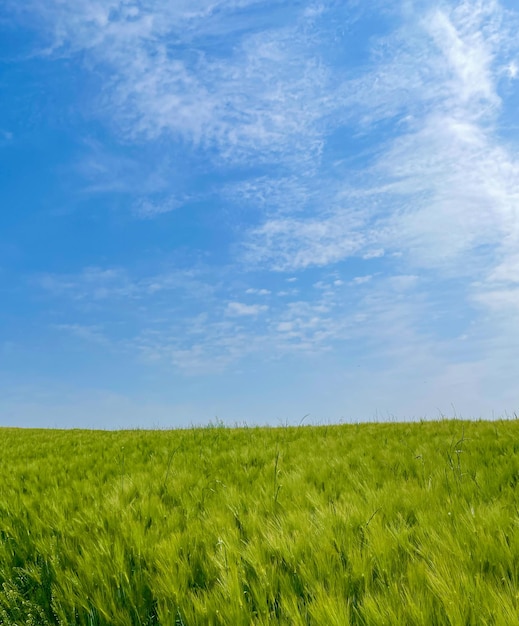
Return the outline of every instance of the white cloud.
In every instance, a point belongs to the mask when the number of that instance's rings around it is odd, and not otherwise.
[[[366,275],[362,276],[354,277],[352,281],[350,282],[355,285],[359,285],[367,283],[371,281],[373,277],[372,275]]]
[[[196,373],[224,370],[251,354],[268,360],[299,353],[314,354],[329,350],[334,341],[345,337],[357,323],[356,311],[346,313],[340,292],[342,286],[333,281],[316,297],[310,293],[304,300],[294,288],[277,298],[272,298],[271,306],[258,303],[251,304],[228,299],[234,289],[232,283],[208,269],[203,273],[176,273],[147,276],[135,276],[117,269],[89,268],[77,275],[43,277],[38,283],[53,297],[69,298],[74,307],[63,307],[62,322],[54,327],[93,343],[105,337],[113,353],[138,356],[150,364],[169,364],[182,371]],[[252,295],[268,290],[256,289]],[[126,305],[129,297],[133,306]],[[104,320],[102,330],[98,322]]]
[[[518,76],[519,72],[519,68],[518,64],[514,61],[511,61],[506,67],[506,71],[508,75],[511,79],[515,79]]]
[[[236,302],[230,302],[227,306],[227,313],[232,316],[255,316],[268,310],[268,306],[264,305],[257,304],[249,305],[244,303]]]
[[[495,82],[492,70],[492,64],[494,60],[496,37],[499,41],[500,17],[497,2],[486,3],[462,2],[453,11],[437,10],[431,12],[424,21],[424,28],[428,31],[437,47],[442,52],[445,65],[444,70],[451,96],[479,116],[482,111],[474,109],[483,102],[487,105],[499,106],[499,99],[495,90]]]
[[[176,2],[173,6],[157,1],[130,7],[121,1],[91,2],[79,1],[72,7],[53,0],[44,4],[30,3],[31,10],[47,24],[52,41],[48,51],[53,54],[87,53],[88,64],[94,64],[104,71],[103,96],[98,106],[125,137],[154,139],[164,135],[205,147],[216,146],[218,158],[233,161],[246,159],[258,162],[293,159],[310,167],[322,148],[322,131],[319,126],[334,100],[329,97],[329,77],[326,68],[316,60],[309,36],[309,24],[296,6],[288,10],[292,17],[285,17],[286,26],[280,24],[275,13],[262,29],[245,28],[240,11],[259,2]],[[207,44],[209,37],[225,42],[234,36],[234,45],[225,58],[213,52]]]
[[[248,288],[245,292],[246,294],[251,295],[260,295],[264,296],[268,295],[272,292],[271,291],[267,289],[262,289]]]
[[[181,2],[171,6],[158,2],[130,6],[118,0],[75,3],[74,9],[57,1],[29,6],[49,24],[55,52],[86,52],[89,62],[108,72],[101,106],[126,139],[174,137],[211,150],[218,159],[243,163],[283,163],[281,176],[265,175],[224,186],[223,193],[246,207],[251,204],[262,209],[266,218],[250,231],[245,247],[246,261],[281,271],[333,264],[353,255],[368,259],[398,248],[411,255],[413,263],[451,269],[472,267],[458,260],[483,246],[498,246],[514,216],[518,190],[518,165],[512,148],[496,136],[501,105],[500,82],[505,66],[510,77],[516,68],[515,14],[506,11],[496,2],[450,2],[424,12],[422,4],[408,11],[401,28],[373,43],[372,56],[362,69],[328,65],[318,56],[327,36],[318,19],[326,4],[290,9],[292,19],[267,21],[262,29],[244,29],[240,10],[256,2]],[[368,135],[380,120],[391,120],[398,136],[377,146],[377,158],[366,168],[364,163],[323,176],[322,157],[328,134],[342,126]],[[144,197],[136,203],[136,213],[149,217],[174,209],[178,201]],[[232,33],[235,43],[224,58],[207,48],[204,38],[209,33],[220,41]],[[181,45],[167,45],[173,39]]]
[[[152,218],[165,213],[168,213],[177,209],[183,204],[175,198],[167,198],[162,201],[153,201],[147,198],[139,200],[135,205],[134,211],[137,216],[145,219],[148,218]]]
[[[327,207],[316,207],[312,217],[291,218],[272,216],[252,232],[247,259],[259,263],[270,263],[273,268],[285,270],[332,264],[351,256],[360,256],[367,259],[389,252],[402,252],[413,265],[429,267],[450,274],[476,274],[489,264],[488,250],[514,249],[506,241],[511,231],[517,231],[516,220],[519,195],[519,163],[513,143],[503,141],[498,134],[502,101],[499,93],[502,62],[519,47],[514,35],[517,16],[505,12],[497,2],[482,3],[468,1],[457,4],[447,4],[424,15],[417,14],[399,31],[381,41],[379,63],[364,76],[343,82],[338,89],[337,98],[351,122],[362,123],[368,131],[381,119],[394,119],[396,135],[381,145],[375,161],[356,178],[349,175],[342,192],[339,184],[335,182],[335,194],[327,192]],[[479,252],[485,246],[487,250],[485,259]]]
[[[388,284],[396,291],[400,292],[407,291],[414,288],[417,284],[419,280],[419,277],[415,275],[396,275],[388,278]]]
[[[519,163],[507,149],[496,144],[489,132],[475,124],[446,117],[434,117],[427,120],[421,131],[400,138],[379,165],[380,171],[392,178],[395,197],[401,199],[401,208],[389,218],[388,238],[394,237],[401,246],[413,255],[415,261],[432,266],[449,267],[455,271],[471,269],[468,264],[464,267],[458,264],[459,258],[486,244],[499,245],[510,232],[519,196]]]
[[[75,299],[80,300],[86,299],[101,300],[113,297],[134,297],[136,293],[136,286],[128,277],[124,270],[116,268],[107,269],[95,267],[87,267],[79,275],[61,275],[45,274],[37,279],[38,284],[46,290],[56,295],[69,295]]]
[[[47,274],[36,277],[35,281],[37,285],[56,296],[65,296],[77,301],[92,302],[98,302],[131,299],[145,299],[164,292],[183,292],[195,299],[210,299],[216,288],[215,282],[211,282],[210,278],[197,270],[176,270],[159,274],[136,276],[121,268],[88,267],[78,274]]]
[[[246,254],[247,260],[253,264],[268,262],[273,269],[289,271],[296,269],[302,269],[312,266],[323,266],[332,264],[348,256],[352,256],[361,250],[365,242],[365,237],[362,232],[362,224],[358,216],[346,212],[342,214],[322,219],[273,219],[252,231]]]
[[[505,255],[504,260],[491,270],[487,278],[487,283],[519,283],[519,253],[515,253],[511,249],[510,253]]]
[[[519,310],[519,288],[515,287],[496,289],[477,289],[473,296],[473,300],[485,306],[485,308],[499,315],[507,317],[511,313],[515,316]]]
[[[382,247],[377,249],[369,250],[361,256],[363,257],[361,258],[368,260],[368,259],[384,257],[385,251]]]
[[[282,176],[278,178],[271,176],[263,176],[256,178],[250,178],[246,180],[224,186],[222,191],[223,195],[231,200],[238,206],[247,208],[256,207],[264,211],[270,211],[274,208],[279,213],[291,213],[301,211],[321,195],[320,190],[315,188],[315,183],[312,178],[312,168],[306,171],[300,169],[290,177]]]

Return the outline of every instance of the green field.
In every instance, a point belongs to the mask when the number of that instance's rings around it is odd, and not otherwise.
[[[519,624],[519,421],[469,422],[443,420],[408,424],[373,424],[288,428],[212,428],[170,431],[64,431],[0,429],[0,624],[163,625],[218,625],[283,624],[348,625]]]

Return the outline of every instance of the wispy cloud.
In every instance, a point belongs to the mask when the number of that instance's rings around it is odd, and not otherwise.
[[[360,276],[354,277],[352,281],[350,282],[354,285],[359,285],[364,284],[370,281],[373,277],[372,275],[363,275],[365,276]]]
[[[209,298],[217,286],[201,276],[199,271],[192,269],[183,271],[179,270],[149,275],[133,275],[123,268],[112,268],[88,267],[78,274],[45,274],[37,277],[32,281],[51,294],[58,296],[65,296],[78,301],[94,302],[99,301],[109,301],[131,299],[141,299],[152,296],[175,291],[188,293],[191,298]]]
[[[175,223],[175,237],[152,238],[158,224],[140,221],[145,243],[132,258],[89,253],[72,264],[83,271],[58,274],[42,269],[33,281],[55,305],[45,318],[54,332],[122,353],[124,358],[192,374],[228,371],[247,362],[262,363],[334,353],[328,364],[338,370],[336,390],[358,389],[350,367],[359,362],[368,388],[375,379],[390,399],[395,380],[429,381],[434,393],[449,392],[455,380],[470,393],[489,376],[513,364],[512,349],[519,345],[517,325],[519,258],[519,168],[516,106],[519,89],[519,14],[494,0],[429,1],[374,4],[248,0],[196,0],[129,2],[122,0],[79,0],[73,3],[7,0],[10,9],[39,31],[39,62],[70,58],[92,82],[82,105],[92,123],[85,136],[101,121],[103,138],[81,140],[82,153],[73,166],[82,179],[81,194],[116,195],[120,201],[105,206],[124,207],[126,217]],[[161,268],[148,258],[150,249],[161,259]],[[355,30],[361,21],[378,32]]]
[[[68,311],[64,320],[52,326],[91,343],[112,336],[112,349],[143,356],[148,361],[170,363],[181,370],[212,371],[237,363],[249,354],[268,359],[304,352],[311,354],[329,350],[335,341],[352,335],[352,329],[360,322],[358,304],[346,312],[343,308],[349,286],[334,275],[319,283],[317,296],[311,292],[303,297],[295,290],[287,290],[285,297],[272,299],[268,290],[256,287],[245,288],[245,295],[268,298],[269,303],[231,300],[235,285],[208,268],[205,272],[174,272],[160,275],[133,277],[127,272],[117,269],[88,268],[80,274],[64,276],[50,275],[40,278],[38,284],[53,297],[67,298],[75,303],[75,308]],[[90,320],[104,318],[103,328]]]
[[[53,327],[58,331],[67,333],[81,340],[102,345],[109,345],[110,341],[103,332],[102,328],[96,325],[66,324],[57,324]]]
[[[401,12],[402,24],[394,33],[375,39],[365,65],[346,67],[325,61],[330,27],[322,18],[335,10],[325,3],[301,8],[295,3],[279,13],[280,4],[269,4],[274,16],[254,28],[247,19],[247,10],[262,2],[197,2],[169,7],[160,2],[130,6],[117,0],[79,3],[72,9],[58,2],[30,6],[48,26],[49,54],[85,53],[86,62],[103,68],[106,80],[98,108],[126,140],[154,140],[165,136],[188,144],[225,163],[282,165],[281,175],[265,175],[222,186],[221,193],[236,205],[255,204],[266,217],[250,229],[245,242],[245,260],[282,270],[331,265],[351,256],[369,257],[377,250],[405,251],[413,263],[458,268],[460,255],[470,254],[485,245],[500,247],[514,219],[518,194],[518,165],[513,151],[502,135],[503,107],[500,93],[504,82],[515,80],[519,48],[515,38],[517,15],[504,9],[497,1],[482,3],[470,0],[429,9],[420,4]],[[322,165],[330,137],[343,128],[352,142],[384,121],[392,125],[392,133],[382,142],[367,147],[366,160],[352,168],[342,160]],[[171,188],[160,198],[144,195],[134,205],[134,214],[149,218],[175,209],[180,201]],[[224,44],[231,30],[234,36],[232,48]]]
[[[168,213],[177,209],[182,206],[182,202],[170,197],[166,197],[166,198],[154,201],[147,198],[142,199],[135,204],[134,213],[141,218],[152,218],[165,213]]]
[[[504,77],[502,69],[508,67],[519,50],[512,25],[517,22],[517,15],[510,15],[497,3],[462,2],[423,13],[411,13],[402,29],[382,40],[374,68],[358,78],[341,82],[339,99],[352,123],[368,128],[384,120],[391,120],[393,135],[377,147],[374,157],[361,176],[346,174],[346,185],[337,180],[332,183],[341,202],[315,209],[312,217],[291,218],[273,217],[251,232],[248,258],[269,262],[279,270],[334,263],[351,256],[376,257],[380,249],[403,253],[414,266],[434,268],[442,272],[474,275],[488,266],[488,256],[510,254],[517,243],[517,203],[519,196],[519,163],[515,149],[502,134],[503,124],[507,124],[500,94]],[[480,253],[486,246],[485,260]]]
[[[233,316],[255,316],[268,310],[268,306],[260,304],[247,304],[239,302],[229,302],[227,306],[227,311],[228,315]]]
[[[79,2],[71,9],[58,2],[30,5],[49,26],[49,54],[87,53],[89,61],[108,68],[110,77],[98,106],[126,137],[154,139],[166,134],[205,147],[216,146],[220,159],[266,161],[293,156],[300,163],[306,161],[310,167],[322,146],[322,131],[318,126],[329,111],[332,100],[328,89],[330,76],[316,56],[315,46],[311,46],[313,17],[304,14],[295,4],[279,12],[274,9],[271,21],[267,20],[259,27],[244,27],[245,10],[262,2],[195,2],[188,7],[182,2],[171,8],[160,2],[132,6],[114,0],[105,2]],[[222,56],[221,49],[229,35],[230,28],[236,43]]]
[[[269,220],[251,232],[246,254],[246,260],[254,264],[267,262],[273,269],[293,271],[313,266],[326,266],[340,261],[349,256],[353,256],[360,252],[366,244],[366,238],[363,229],[366,225],[360,216],[346,209],[343,213],[315,219],[282,218]]]
[[[272,292],[271,291],[267,289],[249,288],[244,292],[247,294],[264,296],[268,295]]]

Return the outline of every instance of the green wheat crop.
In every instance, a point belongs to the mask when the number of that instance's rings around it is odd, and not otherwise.
[[[170,431],[101,432],[0,429],[0,625],[153,625],[189,626],[208,625],[422,625],[519,624],[519,422],[466,422],[444,421],[407,424],[376,424],[286,428],[212,428]]]

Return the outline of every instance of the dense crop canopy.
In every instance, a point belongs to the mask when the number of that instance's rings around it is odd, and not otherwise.
[[[126,431],[116,432],[0,430],[0,623],[8,625],[198,625],[302,624],[341,626],[349,624],[514,624],[519,613],[519,518],[516,488],[519,478],[519,422],[438,422],[407,424],[374,424],[267,429],[255,428],[227,429],[219,427],[178,431]]]

